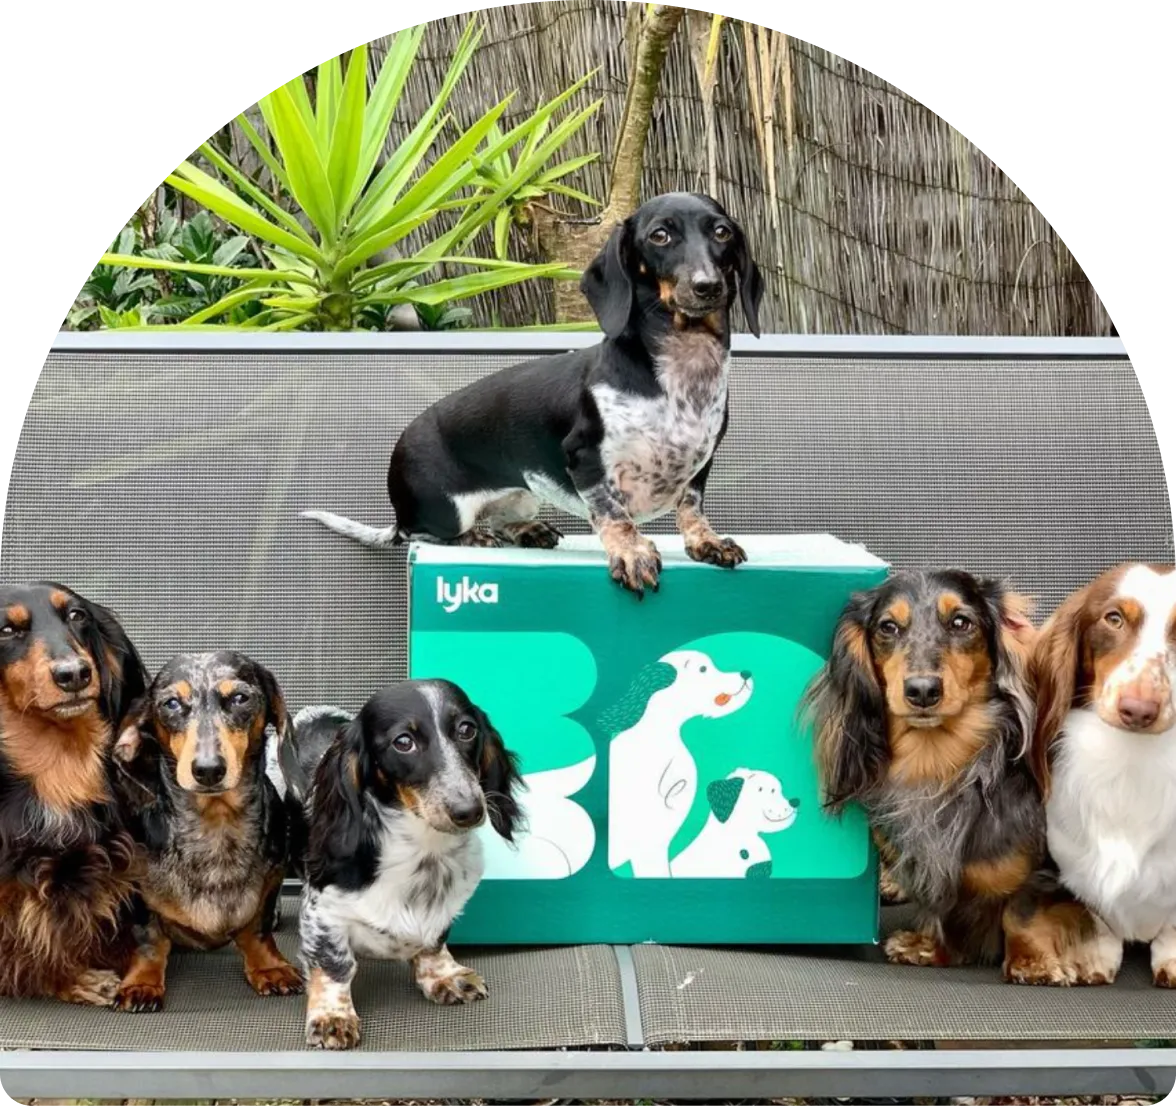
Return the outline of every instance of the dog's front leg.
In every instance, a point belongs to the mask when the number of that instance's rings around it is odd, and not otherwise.
[[[151,1012],[160,1010],[164,1003],[166,970],[172,942],[163,932],[157,917],[153,913],[144,925],[134,927],[137,944],[130,966],[120,984],[112,1005],[117,1009],[127,1012]]]
[[[413,957],[412,964],[415,981],[426,998],[435,1003],[443,1005],[469,1003],[488,997],[488,991],[484,981],[478,973],[459,964],[452,955],[443,941],[437,949],[424,951]]]
[[[586,426],[577,425],[563,442],[566,469],[575,489],[586,506],[590,523],[605,547],[611,578],[643,599],[646,586],[656,591],[662,566],[660,555],[652,541],[640,534],[619,491],[605,470],[600,457],[598,438],[594,439]]]
[[[335,923],[318,910],[315,893],[307,887],[300,914],[300,932],[301,952],[307,984],[306,1039],[308,1046],[333,1050],[344,1050],[356,1047],[361,1039],[360,1022],[352,1001],[351,984],[357,965],[345,932]]]
[[[727,568],[733,568],[747,560],[746,552],[732,539],[720,537],[711,527],[703,512],[703,502],[710,461],[698,472],[683,492],[677,504],[676,519],[678,528],[683,537],[686,552],[693,560]]]
[[[1153,980],[1156,986],[1167,988],[1176,988],[1176,924],[1169,922],[1152,941],[1150,949]]]
[[[56,991],[56,997],[62,1001],[80,1005],[111,1006],[116,1002],[119,985],[119,977],[116,972],[105,969],[83,969],[71,981]]]
[[[660,555],[654,543],[639,532],[616,494],[603,483],[581,494],[588,506],[591,525],[601,540],[607,555],[610,577],[643,599],[646,586],[656,592],[659,587],[659,577],[662,566]]]
[[[303,982],[298,970],[285,959],[278,949],[272,933],[275,911],[274,899],[280,895],[282,873],[278,872],[271,878],[270,885],[263,896],[256,916],[234,937],[234,941],[244,960],[244,969],[247,980],[256,993],[262,996],[300,994],[303,990]]]

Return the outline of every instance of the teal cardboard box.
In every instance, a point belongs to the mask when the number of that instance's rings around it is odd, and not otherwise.
[[[640,601],[610,580],[603,551],[594,537],[568,537],[553,551],[413,545],[409,554],[411,677],[452,679],[484,709],[521,761],[528,828],[512,848],[487,825],[481,827],[487,874],[453,930],[453,941],[470,943],[832,943],[877,940],[877,863],[861,811],[830,819],[821,810],[810,735],[796,717],[803,690],[826,658],[837,617],[850,594],[883,580],[888,566],[868,552],[826,535],[741,538],[750,560],[732,572],[691,562],[678,537],[657,536],[664,563],[660,591]]]

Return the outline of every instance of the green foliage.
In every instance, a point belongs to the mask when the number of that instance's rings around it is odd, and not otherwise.
[[[216,276],[197,271],[163,275],[120,266],[98,264],[86,282],[66,321],[74,329],[131,327],[186,318],[217,303],[235,287],[237,282],[228,276]],[[204,210],[182,224],[171,208],[165,207],[149,237],[143,209],[120,234],[111,248],[113,254],[225,268],[241,268],[250,264],[249,237],[233,234]],[[226,321],[241,324],[260,311],[260,305],[246,303],[229,311]]]
[[[340,329],[379,325],[395,305],[415,304],[424,321],[453,326],[464,319],[450,308],[452,302],[534,278],[572,279],[579,274],[560,263],[528,264],[507,260],[501,212],[513,213],[552,191],[592,201],[562,181],[592,157],[553,163],[563,145],[597,111],[600,101],[555,120],[588,78],[583,78],[504,133],[498,125],[511,98],[496,103],[462,131],[446,110],[477,46],[481,29],[471,20],[458,45],[436,97],[404,140],[381,162],[384,142],[420,45],[422,26],[396,34],[372,87],[368,89],[366,45],[353,50],[346,66],[336,57],[317,67],[314,99],[300,76],[258,102],[273,147],[242,115],[237,122],[272,177],[271,193],[209,142],[199,149],[209,173],[192,159],[181,164],[166,182],[247,238],[257,239],[266,263],[239,264],[243,251],[205,260],[117,249],[101,259],[111,269],[150,269],[167,274],[190,293],[193,281],[210,288],[214,279],[229,279],[232,289],[191,312],[173,303],[182,326],[226,321],[269,330]],[[495,258],[479,258],[469,252],[480,232],[494,226]],[[424,246],[408,252],[406,237],[425,226],[432,236]]]
[[[510,228],[513,224],[526,225],[530,222],[530,205],[553,195],[567,196],[592,206],[601,206],[596,199],[562,182],[565,177],[599,158],[599,152],[570,159],[549,167],[537,151],[547,132],[548,120],[533,130],[516,158],[507,148],[495,157],[484,159],[474,177],[475,183],[492,192],[503,188],[508,181],[520,182],[512,186],[509,201],[500,208],[494,218],[494,245],[496,258],[506,259]],[[585,123],[595,109],[594,105],[587,110],[560,123],[553,136],[560,145]],[[490,141],[501,141],[501,133],[496,125],[491,128]]]

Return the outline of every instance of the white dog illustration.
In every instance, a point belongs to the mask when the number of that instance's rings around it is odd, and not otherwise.
[[[707,788],[707,797],[712,811],[705,825],[693,842],[671,862],[670,869],[673,877],[714,878],[768,877],[771,873],[771,853],[761,835],[779,832],[792,826],[800,802],[783,798],[780,781],[772,773],[739,768],[724,779],[712,782]]]
[[[614,870],[629,861],[635,878],[669,877],[669,845],[688,815],[697,791],[697,768],[680,735],[681,726],[694,717],[719,718],[738,710],[748,702],[754,687],[750,672],[729,673],[718,669],[705,653],[685,650],[668,653],[640,679],[630,695],[604,723],[615,733],[609,748],[609,867]]]
[[[595,846],[595,829],[589,813],[570,798],[587,784],[595,769],[597,756],[593,755],[569,767],[522,774],[526,790],[517,800],[527,822],[522,831],[516,831],[514,844],[509,843],[487,822],[477,830],[483,846],[486,879],[563,879],[580,870],[587,862]]]

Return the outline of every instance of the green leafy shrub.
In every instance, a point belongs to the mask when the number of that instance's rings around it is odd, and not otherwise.
[[[559,150],[599,107],[599,101],[555,119],[588,78],[582,79],[504,133],[498,124],[511,98],[499,101],[465,130],[457,130],[446,109],[477,45],[481,30],[471,21],[459,43],[436,98],[381,166],[383,144],[422,39],[421,26],[397,34],[369,92],[366,46],[354,49],[345,68],[339,57],[317,67],[314,100],[301,76],[264,97],[258,104],[275,149],[243,115],[236,120],[281,192],[276,199],[210,142],[199,149],[213,173],[188,160],[166,182],[244,235],[256,239],[268,264],[248,266],[117,250],[102,257],[104,267],[164,271],[179,280],[228,279],[233,285],[213,302],[190,312],[177,303],[174,317],[187,327],[217,321],[270,330],[341,329],[378,325],[397,304],[414,304],[450,324],[463,318],[452,313],[452,302],[530,279],[576,277],[563,263],[530,264],[506,260],[504,246],[493,259],[469,255],[475,239],[487,227],[503,242],[496,220],[547,191],[568,190],[562,179],[590,158],[551,165]],[[408,252],[406,238],[425,225],[436,231],[426,244]],[[440,266],[469,270],[426,282]]]

